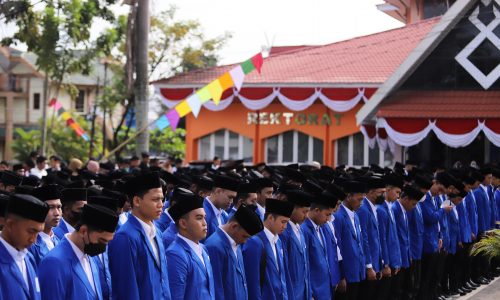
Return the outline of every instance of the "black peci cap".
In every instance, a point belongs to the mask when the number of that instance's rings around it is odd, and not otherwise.
[[[108,232],[115,232],[118,222],[119,217],[116,212],[107,207],[99,205],[93,204],[87,204],[83,206],[82,213],[81,224],[90,226],[96,229],[101,230]]]
[[[266,206],[266,213],[279,215],[284,216],[289,218],[290,217],[292,213],[294,208],[294,204],[290,202],[286,201],[281,201],[273,198],[269,198],[265,200]]]
[[[402,197],[406,197],[405,196],[413,200],[419,201],[424,195],[417,187],[409,185],[408,185],[403,188],[403,193]]]
[[[214,178],[214,186],[220,188],[232,191],[237,192],[239,187],[240,181],[232,177],[225,175],[219,175]]]
[[[295,189],[297,190],[289,190],[285,193],[287,197],[287,201],[292,203],[296,206],[303,207],[309,207],[311,206],[311,202],[313,202],[313,195],[310,194],[304,191]]]
[[[178,222],[179,219],[186,214],[194,210],[201,208],[203,208],[203,198],[197,195],[193,194],[184,196],[182,200],[178,202],[173,206],[168,211],[170,215],[175,222]]]
[[[363,182],[357,181],[347,181],[342,184],[345,193],[366,193],[366,186]]]
[[[94,205],[98,205],[106,207],[114,211],[116,211],[118,207],[118,200],[115,198],[103,196],[90,196],[89,198],[88,196],[87,204]]]
[[[243,204],[238,209],[235,213],[234,217],[243,229],[250,235],[254,235],[262,231],[264,227],[262,222],[260,218],[256,213],[254,209],[250,208]]]
[[[59,199],[61,198],[61,194],[59,186],[55,184],[48,184],[50,185],[46,185],[34,189],[31,194],[42,201],[55,200]]]
[[[161,188],[161,183],[159,175],[157,172],[148,173],[142,174],[128,180],[127,185],[128,194],[132,197],[142,193],[151,189]]]
[[[19,194],[12,194],[8,202],[7,209],[7,214],[14,214],[20,217],[31,220],[41,223],[45,222],[45,219],[48,213],[49,209],[48,205],[40,200],[31,195]]]

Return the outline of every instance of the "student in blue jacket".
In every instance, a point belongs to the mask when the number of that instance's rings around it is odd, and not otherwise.
[[[335,298],[340,299],[357,299],[360,286],[360,282],[364,280],[366,275],[366,266],[364,262],[363,243],[359,218],[355,212],[360,208],[361,202],[364,197],[366,190],[364,183],[356,181],[348,181],[343,184],[344,191],[347,195],[339,209],[335,214],[334,226],[336,231],[341,254],[343,259],[340,265],[341,273],[342,278],[336,291]]]
[[[53,229],[54,233],[60,241],[66,233],[70,233],[74,231],[74,228],[80,219],[81,215],[81,211],[83,207],[86,203],[87,197],[87,188],[67,188],[62,190],[61,194],[62,210],[62,218],[57,227]]]
[[[263,230],[263,224],[253,207],[248,207],[244,204],[242,204],[227,223],[218,228],[216,232],[206,240],[205,245],[209,255],[214,277],[215,295],[215,299],[225,300],[238,299],[244,300],[248,298],[248,291],[241,246],[252,236]]]
[[[293,295],[289,295],[287,289],[290,283],[290,279],[284,257],[284,251],[279,235],[283,233],[287,225],[294,208],[294,204],[289,202],[270,198],[266,200],[266,211],[264,219],[264,230],[249,239],[243,246],[243,254],[245,270],[248,286],[248,299],[256,300],[265,299],[277,299],[284,300],[293,299]]]
[[[399,197],[404,183],[397,175],[392,174],[384,177],[385,185],[386,190],[384,194],[385,198],[384,202],[378,205],[377,206],[377,211],[382,257],[384,264],[382,271],[382,278],[379,285],[379,289],[377,293],[377,299],[383,300],[389,298],[391,287],[391,276],[397,274],[401,266],[401,255],[399,247],[399,242],[397,234],[396,222],[392,210],[392,206]]]
[[[336,286],[332,286],[332,273],[330,269],[329,256],[329,247],[334,246],[327,243],[332,241],[326,238],[324,225],[329,221],[338,200],[338,198],[327,190],[322,193],[314,197],[311,201],[311,208],[304,223],[301,226],[305,238],[305,242],[309,259],[312,295],[313,299],[333,299]]]
[[[88,204],[83,207],[81,220],[73,233],[68,233],[62,241],[44,258],[40,264],[38,272],[40,279],[40,285],[42,292],[42,299],[99,299],[103,299],[100,279],[96,256],[104,252],[108,243],[113,239],[115,229],[118,223],[118,216],[114,210],[98,205]]]
[[[294,203],[294,208],[287,226],[283,233],[279,236],[283,246],[285,259],[287,260],[291,284],[288,288],[290,295],[294,295],[295,299],[311,299],[310,271],[309,260],[304,233],[301,229],[301,225],[307,217],[311,204],[312,195],[300,190],[291,190],[286,192],[287,201]]]
[[[38,235],[35,243],[31,246],[29,250],[38,266],[40,262],[59,242],[59,238],[54,234],[53,229],[55,227],[59,224],[62,215],[59,186],[52,184],[37,188],[33,191],[33,195],[46,203],[49,207],[49,212],[45,220],[44,229]]]
[[[410,244],[410,236],[408,218],[407,213],[412,211],[416,206],[419,201],[424,195],[417,187],[407,185],[403,188],[401,196],[393,205],[392,209],[396,222],[401,258],[401,268],[398,274],[393,277],[391,283],[391,299],[402,299],[404,291],[410,291],[412,283],[409,268],[411,263]]]
[[[224,175],[217,175],[214,180],[214,188],[211,194],[204,199],[204,207],[206,215],[206,219],[208,228],[207,238],[216,231],[219,226],[225,224],[228,219],[228,215],[226,211],[230,206],[236,196],[240,182],[235,178]]]
[[[206,248],[199,242],[207,236],[207,224],[205,220],[205,214],[203,206],[203,198],[193,194],[178,202],[171,208],[170,213],[177,227],[178,231],[176,238],[166,251],[166,255],[169,259],[168,270],[168,279],[172,295],[172,299],[178,299],[193,300],[200,299],[215,300],[214,278],[211,263]]]
[[[180,187],[175,187],[170,198],[170,203],[169,210],[176,205],[178,201],[181,201],[185,199],[190,199],[194,193],[190,190],[185,189]],[[168,226],[166,230],[161,234],[163,245],[164,243],[164,249],[166,249],[172,244],[176,237],[178,232],[177,227],[173,220]]]
[[[376,205],[384,202],[385,183],[380,177],[368,177],[365,182],[367,185],[367,192],[362,202],[360,209],[356,211],[360,221],[361,231],[363,238],[363,251],[365,260],[366,272],[366,277],[361,286],[361,297],[365,299],[376,296],[379,285],[378,279],[381,278],[381,273],[384,263],[382,256],[378,223],[378,217],[376,207]]]
[[[153,221],[159,217],[162,211],[163,192],[158,174],[153,172],[137,176],[127,181],[128,193],[131,199],[132,211],[126,223],[117,231],[113,240],[108,246],[109,264],[113,288],[112,299],[171,299],[170,290],[168,280],[167,262],[164,249],[159,230],[155,227]]]
[[[46,217],[49,209],[47,205],[38,199],[32,196],[20,194],[14,194],[9,196],[9,200],[7,205],[5,219],[5,224],[0,236],[0,299],[33,300],[41,299],[40,288],[36,271],[35,262],[27,250],[34,242],[39,232],[43,230]]]

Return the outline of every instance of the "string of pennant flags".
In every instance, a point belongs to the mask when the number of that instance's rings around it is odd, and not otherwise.
[[[48,106],[53,107],[56,112],[57,112],[57,116],[62,118],[66,123],[66,125],[72,129],[75,133],[86,141],[88,142],[90,139],[87,133],[81,127],[72,117],[70,113],[64,109],[61,103],[54,98],[52,99],[51,99]]]
[[[170,126],[174,132],[181,118],[192,112],[195,117],[197,117],[200,111],[202,105],[212,99],[216,106],[219,104],[224,91],[234,86],[238,91],[241,89],[245,76],[254,70],[256,70],[260,73],[263,62],[263,58],[262,53],[260,53],[245,61],[198,90],[194,93],[169,110],[157,119],[154,124],[160,131]]]

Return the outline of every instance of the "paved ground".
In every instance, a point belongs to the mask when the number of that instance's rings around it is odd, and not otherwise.
[[[459,298],[456,299],[459,300],[499,300],[500,298],[500,277],[498,277],[488,285],[483,285],[469,294]]]

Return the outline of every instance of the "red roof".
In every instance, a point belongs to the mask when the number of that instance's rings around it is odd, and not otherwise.
[[[254,71],[245,78],[245,84],[304,84],[382,84],[403,61],[439,20],[439,18],[433,18],[396,29],[356,38],[340,42],[319,46],[304,46],[297,49],[287,49],[281,53],[275,54],[265,59],[261,75]],[[229,65],[195,71],[156,81],[155,84],[189,85],[198,84],[206,84],[231,69],[235,65]]]
[[[381,106],[377,113],[377,117],[392,118],[478,118],[498,118],[500,115],[500,91],[456,91],[399,91],[395,95],[388,98]]]

